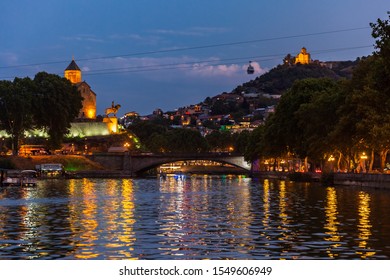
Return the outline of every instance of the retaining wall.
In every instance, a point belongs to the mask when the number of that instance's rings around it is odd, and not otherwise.
[[[334,173],[334,185],[355,186],[366,187],[381,188],[390,190],[390,174],[373,174],[361,173],[357,174],[353,173]]]

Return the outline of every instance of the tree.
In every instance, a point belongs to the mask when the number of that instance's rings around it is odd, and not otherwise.
[[[295,56],[294,58],[291,54],[287,54],[285,58],[283,60],[283,65],[290,66],[295,64]]]
[[[157,133],[153,133],[149,138],[148,145],[149,150],[154,153],[159,153],[164,152],[166,151],[168,144],[168,140],[166,134]]]
[[[80,93],[74,85],[66,79],[53,74],[49,74],[45,72],[41,72],[35,75],[34,81],[36,88],[33,100],[33,115],[37,126],[45,129],[49,136],[49,148],[59,148],[64,137],[69,131],[72,121],[77,117],[79,112],[82,107],[82,98]]]
[[[307,156],[316,161],[322,161],[327,154],[327,159],[339,146],[330,138],[330,134],[334,131],[336,123],[338,122],[338,116],[336,113],[338,109],[343,103],[345,98],[341,89],[342,82],[338,82],[328,79],[318,79],[317,82],[322,85],[322,89],[313,91],[313,95],[310,101],[301,105],[295,114],[297,120],[298,126],[302,130],[302,135],[305,140],[306,152]]]
[[[190,129],[179,128],[177,129],[173,129],[167,132],[166,136],[167,140],[167,151],[172,152],[193,153],[204,152],[208,150],[208,146],[206,141],[201,135],[199,131]]]
[[[376,23],[370,23],[370,25],[372,29],[372,37],[377,40],[375,40],[375,46],[376,52],[373,54],[379,56],[385,60],[387,59],[386,64],[386,71],[389,72],[390,70],[390,63],[388,59],[390,58],[390,11],[387,12],[389,19],[383,20],[379,19],[378,18]]]
[[[11,135],[12,140],[12,151],[13,155],[18,155],[19,142],[26,130],[33,128],[32,107],[32,103],[34,88],[34,84],[30,78],[15,78],[13,82],[7,81],[0,81],[0,122],[1,128]]]
[[[220,131],[217,130],[213,131],[205,137],[208,144],[211,150],[216,152],[217,151],[221,152],[224,151],[229,151],[229,147],[233,147],[233,141],[230,132],[226,131]]]
[[[276,108],[275,112],[266,122],[264,132],[263,154],[276,158],[288,154],[292,154],[300,158],[305,158],[305,163],[311,157],[317,160],[321,158],[325,150],[329,149],[324,141],[332,129],[335,109],[338,105],[339,100],[333,94],[337,94],[337,84],[334,80],[326,78],[316,79],[308,79],[296,81],[293,85],[282,97]]]
[[[143,146],[150,150],[152,146],[153,151],[157,147],[153,144],[154,138],[153,134],[154,135],[164,134],[166,133],[168,129],[164,126],[159,124],[155,124],[151,122],[145,121],[141,121],[130,125],[128,129],[139,138]]]
[[[301,105],[310,102],[314,91],[317,91],[317,87],[319,87],[317,79],[308,79],[296,81],[293,85],[282,97],[276,108],[275,113],[269,120],[267,127],[266,125],[265,137],[266,143],[273,143],[274,147],[269,151],[280,152],[287,152],[287,149],[298,156],[303,158],[307,156],[306,142],[303,136],[302,129],[299,125],[296,113],[299,109]],[[279,156],[278,154],[274,154],[274,156]]]
[[[213,115],[218,115],[225,114],[229,112],[228,108],[222,100],[216,100],[212,106],[210,108]]]
[[[249,134],[248,140],[244,153],[244,157],[246,161],[251,162],[263,156],[264,156],[264,150],[265,152],[264,144],[265,146],[264,136],[265,126],[260,126],[256,128]]]
[[[250,138],[250,132],[247,130],[245,130],[240,133],[236,133],[232,135],[232,139],[234,143],[234,151],[241,154],[244,154]]]
[[[346,99],[343,106],[339,109],[340,119],[333,135],[340,139],[348,140],[349,147],[345,147],[354,163],[359,160],[359,154],[365,151],[371,154],[370,163],[370,170],[372,169],[375,155],[379,155],[380,159],[380,168],[384,170],[387,155],[390,150],[390,61],[390,21],[378,19],[376,23],[371,23],[372,31],[372,36],[376,39],[375,44],[375,51],[373,55],[360,61],[357,67],[354,69],[351,81],[347,83],[346,92]],[[388,14],[390,18],[390,12]]]
[[[383,60],[379,57],[375,55],[361,61],[355,70],[351,81],[347,83],[347,89],[346,101],[339,111],[341,116],[337,127],[336,134],[339,138],[348,136],[350,148],[349,152],[351,159],[359,160],[359,153],[366,151],[372,154],[370,161],[370,169],[372,169],[375,153],[380,156],[380,166],[382,170],[385,166],[386,157],[390,148],[390,96],[386,90],[383,80],[384,71]]]

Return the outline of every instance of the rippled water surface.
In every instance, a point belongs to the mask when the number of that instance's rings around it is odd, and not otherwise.
[[[217,259],[360,259],[390,259],[390,191],[337,187],[322,187],[317,185],[292,183],[281,181],[255,180],[241,177],[193,176],[181,181],[169,176],[166,180],[154,179],[89,179],[40,181],[37,187],[22,188],[10,187],[0,189],[0,259]]]

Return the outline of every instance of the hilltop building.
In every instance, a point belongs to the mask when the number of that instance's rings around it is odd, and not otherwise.
[[[82,107],[79,112],[78,118],[76,122],[72,123],[69,135],[75,137],[98,136],[113,134],[118,132],[118,122],[115,116],[111,117],[107,116],[103,118],[103,121],[96,121],[96,95],[87,82],[82,80],[82,72],[73,58],[71,62],[64,71],[64,77],[68,79],[71,83],[75,85],[83,98]]]
[[[304,46],[301,50],[301,52],[296,56],[295,60],[295,64],[308,64],[312,62],[311,59],[310,52],[309,54]]]
[[[90,86],[84,81],[82,81],[82,72],[73,58],[71,62],[67,67],[64,72],[64,77],[68,79],[71,83],[75,85],[83,98],[82,107],[77,118],[82,119],[96,119],[96,94],[92,90]]]

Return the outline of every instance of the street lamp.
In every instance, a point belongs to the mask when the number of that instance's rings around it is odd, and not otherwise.
[[[365,152],[363,152],[360,157],[361,161],[361,164],[360,162],[362,169],[362,170],[365,174],[366,170],[366,161],[368,158],[368,157]]]
[[[330,155],[329,159],[328,157],[328,161],[330,164],[331,172],[334,172],[334,165],[335,157],[332,155]]]

